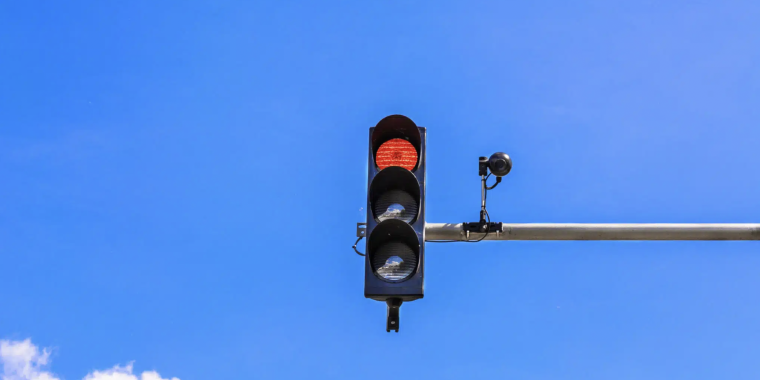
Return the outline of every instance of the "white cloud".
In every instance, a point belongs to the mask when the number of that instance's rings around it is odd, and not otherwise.
[[[48,364],[50,355],[49,349],[40,350],[30,339],[19,341],[0,340],[0,363],[3,371],[1,380],[60,380],[60,378],[44,369]],[[123,367],[118,365],[106,370],[100,371],[96,370],[86,375],[82,380],[181,380],[175,377],[163,379],[156,371],[144,371],[139,377],[133,373],[133,364],[130,363]]]
[[[22,341],[14,341],[0,340],[0,363],[2,363],[3,373],[2,380],[59,380],[59,378],[49,372],[42,370],[48,363],[50,352],[45,348],[41,353],[37,346],[31,343],[30,338]]]
[[[110,369],[103,371],[95,371],[87,375],[83,380],[179,380],[178,378],[164,379],[156,371],[146,371],[141,374],[140,378],[133,374],[133,367],[132,363],[130,363],[123,367],[117,365]]]

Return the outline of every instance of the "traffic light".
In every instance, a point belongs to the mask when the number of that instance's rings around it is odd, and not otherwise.
[[[383,119],[369,131],[368,207],[366,233],[367,237],[365,263],[365,297],[386,302],[388,306],[387,331],[394,330],[398,333],[399,323],[398,312],[402,302],[415,300],[423,297],[424,283],[425,183],[425,151],[426,129],[418,126],[410,119],[401,115],[391,115]]]

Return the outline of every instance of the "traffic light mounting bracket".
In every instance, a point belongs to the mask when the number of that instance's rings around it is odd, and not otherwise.
[[[391,298],[386,301],[387,307],[387,316],[386,331],[389,332],[392,330],[399,331],[400,317],[400,307],[403,302],[403,300],[399,298]]]

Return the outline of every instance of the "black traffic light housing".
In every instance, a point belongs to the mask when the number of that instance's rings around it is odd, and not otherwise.
[[[369,129],[369,158],[366,238],[365,277],[365,297],[387,303],[388,307],[387,331],[393,330],[398,331],[398,314],[401,303],[423,298],[424,292],[425,184],[425,172],[426,168],[425,153],[426,129],[418,126],[409,118],[401,115],[392,115],[383,119],[374,127]],[[417,159],[413,166],[407,162],[406,167],[392,165],[381,169],[377,163],[378,151],[386,142],[400,138],[404,146],[414,146]]]

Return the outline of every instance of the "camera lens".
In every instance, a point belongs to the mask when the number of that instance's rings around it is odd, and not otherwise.
[[[491,173],[499,177],[507,175],[511,171],[512,163],[510,157],[504,153],[500,152],[496,152],[490,157],[488,162]]]

